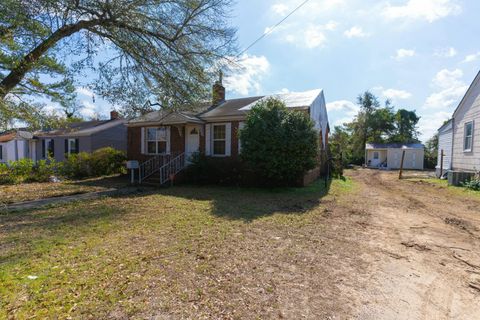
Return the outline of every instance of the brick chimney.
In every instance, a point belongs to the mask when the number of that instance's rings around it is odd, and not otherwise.
[[[220,79],[214,83],[212,90],[212,104],[214,105],[218,105],[224,102],[225,100],[225,88],[222,83],[223,81],[223,74],[220,70],[219,78]]]
[[[112,110],[110,113],[110,120],[120,119],[118,118],[120,118],[119,114],[116,110]]]

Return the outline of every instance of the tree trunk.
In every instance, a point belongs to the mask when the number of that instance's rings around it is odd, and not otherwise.
[[[20,83],[25,76],[33,67],[36,62],[50,49],[59,41],[83,29],[100,24],[100,20],[94,20],[86,21],[82,20],[75,24],[62,27],[56,31],[24,57],[16,67],[12,69],[8,75],[0,82],[0,99],[2,99],[13,89]]]

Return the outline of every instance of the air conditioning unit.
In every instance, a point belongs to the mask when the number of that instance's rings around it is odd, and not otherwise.
[[[474,177],[475,173],[470,172],[450,171],[448,173],[448,184],[451,185],[455,186],[459,186],[463,183],[469,181]]]

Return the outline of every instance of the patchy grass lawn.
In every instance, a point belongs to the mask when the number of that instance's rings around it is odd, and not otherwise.
[[[458,196],[462,196],[479,200],[480,198],[480,191],[476,191],[459,186],[449,186],[447,180],[443,180],[434,178],[430,178],[426,179],[409,179],[409,180],[428,184],[433,185],[439,188],[445,189],[452,193],[453,194]]]
[[[335,252],[338,242],[322,238],[324,228],[321,218],[326,212],[325,206],[337,197],[355,190],[354,184],[348,180],[334,180],[327,190],[322,181],[303,189],[269,190],[181,186],[130,197],[107,198],[86,202],[79,202],[47,209],[0,215],[0,318],[93,318],[163,317],[172,316],[182,318],[256,318],[262,315],[273,318],[279,317],[278,306],[286,295],[281,293],[283,281],[290,284],[288,277],[280,281],[276,277],[287,277],[275,272],[275,266],[290,262],[294,267],[319,276],[318,283],[311,277],[312,286],[327,285],[324,268],[326,263],[311,252]],[[336,304],[332,291],[331,304]]]
[[[25,183],[13,185],[0,185],[0,204],[9,204],[19,202],[35,200],[56,197],[100,191],[106,190],[112,188],[116,188],[124,186],[128,183],[125,178],[116,176],[107,177],[88,179],[80,181],[64,181],[57,183]]]

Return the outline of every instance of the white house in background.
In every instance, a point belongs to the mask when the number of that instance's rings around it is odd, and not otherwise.
[[[436,168],[436,172],[437,176],[443,176],[447,171],[451,169],[453,146],[453,123],[452,119],[448,120],[438,131],[438,159]],[[441,163],[442,159],[443,159],[443,166]],[[443,158],[442,155],[443,151]],[[442,172],[439,171],[442,170]]]
[[[36,158],[36,139],[35,141],[33,135],[31,132],[20,130],[13,130],[1,133],[0,134],[0,163],[6,163],[10,161],[15,161],[20,160],[24,158],[32,158],[35,162]]]
[[[400,169],[403,151],[405,151],[405,155],[403,167],[405,169],[420,170],[424,170],[424,145],[416,143],[409,144],[393,143],[384,144],[368,143],[366,145],[365,157],[366,161],[365,165],[370,168],[389,169],[387,170],[396,169]]]

